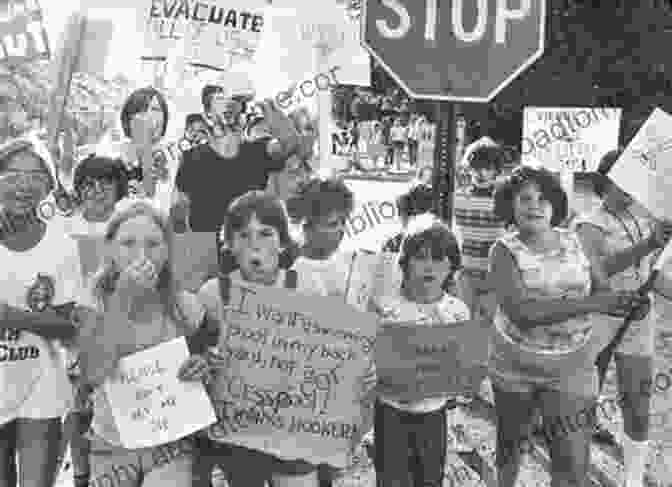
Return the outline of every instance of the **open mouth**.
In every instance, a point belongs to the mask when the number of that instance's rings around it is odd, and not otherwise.
[[[251,259],[250,260],[250,265],[253,270],[258,271],[261,269],[262,263],[261,259],[257,258],[253,258]]]
[[[430,275],[425,275],[427,276],[423,276],[423,281],[427,283],[430,283],[435,281],[435,277]]]

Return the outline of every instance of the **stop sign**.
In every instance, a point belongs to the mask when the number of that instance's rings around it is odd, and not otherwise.
[[[487,102],[543,54],[546,0],[366,0],[362,20],[362,44],[401,86],[414,98],[466,102]]]

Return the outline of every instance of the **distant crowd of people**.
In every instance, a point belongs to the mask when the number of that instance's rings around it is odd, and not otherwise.
[[[434,142],[435,125],[428,121],[424,115],[414,113],[409,116],[383,116],[381,120],[367,121],[361,121],[353,120],[346,124],[342,124],[338,131],[332,132],[332,153],[348,155],[362,167],[366,168],[367,161],[370,169],[386,168],[400,171],[403,163],[405,168],[413,170],[417,167],[419,162],[425,164],[431,164],[433,155],[431,152]]]

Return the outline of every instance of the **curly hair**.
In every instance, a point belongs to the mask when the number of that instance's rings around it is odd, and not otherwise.
[[[96,179],[103,179],[108,178],[114,180],[116,184],[117,190],[116,200],[118,201],[124,198],[128,195],[128,174],[123,162],[119,159],[115,159],[108,157],[92,154],[78,164],[74,172],[73,185],[76,195],[80,198],[84,183],[87,178]]]
[[[407,276],[409,259],[415,257],[424,249],[429,249],[433,259],[441,260],[447,257],[450,261],[453,269],[453,273],[459,269],[461,265],[461,254],[459,245],[455,236],[448,226],[434,219],[430,219],[422,217],[416,217],[409,225],[409,229],[401,245],[398,263],[404,275]],[[449,275],[449,280],[453,277]]]
[[[558,178],[545,168],[535,168],[528,166],[519,166],[496,190],[494,196],[494,213],[508,225],[516,225],[513,205],[516,196],[526,185],[535,184],[544,198],[552,204],[551,226],[556,227],[566,220],[569,210],[568,198]]]
[[[300,185],[295,195],[287,201],[287,211],[293,218],[310,223],[328,216],[336,211],[348,216],[354,211],[354,195],[341,178],[312,178]]]

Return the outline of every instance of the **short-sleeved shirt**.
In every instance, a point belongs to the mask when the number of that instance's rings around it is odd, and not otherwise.
[[[421,304],[410,301],[399,293],[395,296],[389,296],[382,299],[379,304],[381,310],[382,318],[387,322],[414,323],[418,326],[428,326],[447,325],[458,322],[470,320],[470,312],[466,304],[459,299],[445,293],[441,300],[435,303]],[[435,411],[443,407],[449,397],[437,398],[430,398],[418,401],[401,401],[389,395],[381,395],[380,399],[384,402],[401,410],[418,413]]]
[[[189,197],[191,203],[189,216],[191,229],[196,232],[218,232],[223,222],[226,211],[230,203],[236,198],[251,190],[265,190],[270,172],[284,170],[285,160],[273,160],[267,153],[268,138],[255,141],[241,141],[239,152],[234,158],[223,158],[208,144],[200,145],[184,153],[183,162],[176,176],[176,188]]]
[[[68,379],[66,369],[67,356],[65,349],[58,340],[49,340],[27,331],[7,329],[0,331],[0,413],[0,425],[18,418],[42,419],[59,417],[65,414],[72,401],[72,388]],[[65,234],[62,219],[58,217],[49,221],[43,239],[32,249],[17,253],[0,245],[0,299],[11,306],[38,313],[70,302],[81,303],[84,294],[78,249],[75,241]]]

